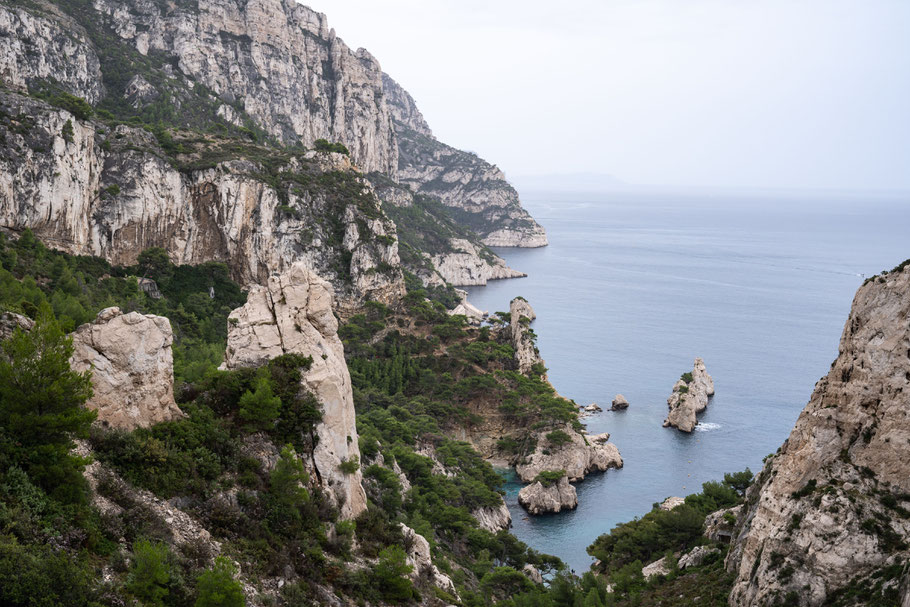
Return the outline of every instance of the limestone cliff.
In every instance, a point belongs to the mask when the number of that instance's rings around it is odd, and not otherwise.
[[[172,345],[173,337],[170,322],[166,317],[131,312],[124,315],[118,307],[112,307],[101,311],[94,322],[80,326],[72,335],[74,352],[71,358],[71,366],[76,372],[91,371],[93,395],[85,405],[97,411],[99,420],[105,425],[129,430],[179,418],[184,416],[174,401],[173,388],[174,381]]]
[[[524,374],[531,373],[535,365],[543,366],[543,361],[536,346],[536,336],[530,327],[530,323],[537,317],[534,311],[525,298],[517,297],[510,302],[510,319],[509,330],[517,364],[520,372]]]
[[[255,146],[239,149],[230,142],[207,141],[204,149],[189,147],[177,158],[169,158],[151,132],[122,125],[108,131],[102,123],[79,120],[67,111],[17,94],[0,93],[0,122],[8,134],[0,144],[0,225],[15,232],[30,228],[48,245],[71,253],[97,255],[124,266],[135,262],[139,251],[152,246],[165,247],[174,263],[227,262],[239,283],[264,282],[271,272],[281,271],[295,260],[305,260],[311,268],[330,280],[343,297],[392,302],[404,292],[394,225],[382,213],[378,200],[344,155],[312,152],[273,156]],[[271,177],[261,158],[278,163]],[[199,161],[202,153],[215,157],[208,165]],[[68,123],[72,132],[67,138],[62,132]]]
[[[667,401],[669,410],[668,415],[663,424],[664,427],[674,427],[684,432],[692,432],[697,424],[696,414],[703,412],[707,406],[709,398],[715,393],[713,380],[706,370],[704,362],[701,358],[696,358],[692,372],[684,374],[676,383],[670,396]]]
[[[312,364],[302,378],[303,387],[311,392],[322,406],[322,420],[317,426],[318,440],[312,454],[312,463],[320,483],[340,502],[342,517],[354,518],[366,509],[366,496],[361,483],[360,456],[350,375],[345,362],[342,343],[337,334],[338,324],[333,312],[333,295],[330,285],[310,271],[303,262],[295,262],[283,273],[270,276],[266,286],[255,286],[249,291],[247,304],[231,313],[225,364],[227,368],[258,366],[282,354],[294,353],[312,357]],[[355,472],[345,472],[340,468],[343,463],[352,461],[359,465]]]
[[[840,341],[839,354],[827,375],[817,382],[814,393],[778,454],[770,457],[758,479],[749,490],[740,525],[725,564],[737,576],[729,603],[738,606],[768,604],[792,596],[801,606],[831,604],[846,587],[861,589],[861,596],[872,596],[873,590],[892,592],[896,604],[902,566],[910,560],[910,407],[910,268],[906,263],[891,272],[867,281],[857,292]]]
[[[457,221],[470,227],[480,235],[484,244],[490,246],[536,247],[547,246],[546,232],[521,206],[517,191],[509,184],[501,170],[472,153],[456,149],[437,140],[432,134],[410,95],[385,73],[383,77],[399,144],[398,177],[401,182],[409,185],[417,192],[433,196],[448,207]]]

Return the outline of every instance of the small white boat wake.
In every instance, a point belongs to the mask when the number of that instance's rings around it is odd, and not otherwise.
[[[721,428],[721,424],[713,423],[698,423],[694,429],[697,432],[709,432],[717,430]]]

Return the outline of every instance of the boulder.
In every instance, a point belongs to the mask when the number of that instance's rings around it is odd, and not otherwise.
[[[663,424],[664,427],[673,427],[688,433],[693,431],[697,423],[696,415],[704,410],[707,406],[709,397],[714,395],[714,385],[713,380],[706,370],[704,362],[701,358],[696,358],[691,376],[691,380],[687,382],[684,378],[680,378],[676,383],[670,396],[667,401],[669,410],[668,415]]]
[[[595,403],[590,404],[584,408],[584,410],[590,413],[594,413],[601,412],[602,408]]]
[[[643,567],[642,574],[646,580],[656,576],[665,575],[670,574],[670,568],[667,557],[664,557]]]
[[[613,400],[611,404],[611,410],[615,411],[624,410],[629,407],[629,403],[625,397],[621,394],[617,394]]]
[[[173,336],[169,320],[164,317],[133,312],[125,314],[115,306],[101,311],[93,322],[82,325],[72,334],[74,351],[70,361],[72,369],[78,372],[92,371],[93,396],[85,404],[98,412],[98,420],[105,425],[126,429],[133,429],[183,417],[173,398],[173,359],[172,348]]]
[[[266,286],[254,286],[250,289],[246,304],[229,315],[228,340],[224,366],[228,369],[259,366],[280,355],[293,353],[311,357],[313,362],[302,378],[303,387],[311,392],[322,406],[323,419],[316,427],[318,441],[312,454],[312,462],[323,485],[339,504],[343,518],[354,518],[366,509],[366,496],[361,484],[361,470],[346,474],[338,467],[345,461],[360,460],[351,382],[344,356],[342,343],[337,334],[338,323],[333,313],[333,292],[330,285],[311,271],[303,262],[295,262],[283,273],[270,276]]]
[[[522,568],[522,572],[533,582],[537,584],[543,584],[543,578],[539,570],[535,567],[529,563],[528,563]]]
[[[570,510],[577,507],[577,493],[575,487],[570,484],[567,477],[563,476],[559,481],[548,486],[543,485],[539,480],[522,488],[519,492],[518,499],[519,503],[532,515],[547,513],[555,513],[564,510]]]

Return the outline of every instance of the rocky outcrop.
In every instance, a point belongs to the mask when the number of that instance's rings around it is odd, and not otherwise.
[[[577,507],[577,493],[575,487],[570,484],[567,477],[563,476],[560,480],[547,486],[538,481],[524,487],[519,491],[518,502],[532,515],[548,513],[555,513],[565,510],[570,510]]]
[[[546,432],[539,434],[537,441],[537,450],[515,466],[516,473],[523,482],[531,482],[543,471],[565,470],[568,480],[573,482],[581,480],[590,473],[623,467],[623,461],[617,447],[612,443],[608,442],[609,434],[602,434],[586,436],[576,431],[569,425],[562,429],[569,437],[569,442],[559,445],[550,444],[546,438]]]
[[[527,275],[508,267],[504,261],[497,256],[488,254],[478,246],[466,239],[454,239],[448,242],[452,250],[432,255],[431,260],[436,270],[446,282],[456,286],[470,286],[485,285],[491,280],[525,277]]]
[[[123,313],[116,307],[101,310],[94,322],[80,326],[72,335],[74,351],[70,363],[76,372],[91,371],[93,394],[85,406],[97,411],[99,421],[105,425],[129,430],[183,417],[173,398],[173,360],[172,347],[173,337],[170,322],[166,317],[141,314],[137,312]]]
[[[268,277],[267,286],[252,286],[245,305],[230,314],[225,366],[231,368],[258,366],[282,354],[293,353],[311,357],[313,363],[304,373],[302,383],[317,399],[322,406],[322,419],[316,428],[318,439],[312,455],[312,464],[320,482],[337,500],[344,518],[354,518],[367,507],[360,468],[352,473],[343,472],[340,467],[343,462],[360,461],[351,379],[345,362],[342,344],[337,334],[338,323],[333,313],[333,295],[330,285],[310,271],[303,262],[293,263],[284,273]]]
[[[715,393],[713,380],[706,370],[704,362],[701,358],[696,358],[692,372],[683,375],[673,387],[673,391],[668,400],[669,413],[663,424],[664,427],[674,427],[684,432],[692,432],[698,422],[696,416],[707,407],[709,397]]]
[[[611,411],[618,411],[627,409],[629,407],[629,403],[627,399],[621,394],[617,394],[612,401],[611,406]]]
[[[906,263],[891,272],[867,281],[857,292],[840,341],[839,353],[828,374],[817,383],[811,398],[778,454],[769,458],[763,470],[749,490],[738,530],[725,564],[737,576],[729,603],[738,606],[765,604],[792,593],[802,605],[821,606],[839,589],[854,583],[870,596],[876,584],[900,585],[898,570],[910,559],[910,520],[905,515],[910,505],[910,345],[910,269]]]
[[[53,81],[70,92],[93,103],[100,101],[104,92],[99,59],[84,30],[71,18],[50,5],[44,5],[41,12],[30,10],[24,6],[9,6],[0,4],[0,80],[6,87],[24,92],[31,87],[37,87],[48,81]]]
[[[510,302],[510,321],[509,328],[511,341],[515,354],[514,354],[520,372],[524,374],[530,373],[535,365],[544,364],[536,345],[536,336],[530,326],[530,324],[537,316],[525,298],[517,297]]]
[[[670,564],[667,557],[664,557],[647,565],[642,568],[642,574],[645,580],[658,576],[664,576],[670,573]]]
[[[411,578],[415,580],[422,577],[428,578],[433,585],[457,597],[457,592],[453,580],[440,571],[432,561],[430,547],[427,539],[402,523],[400,523],[407,549],[407,564],[413,569],[410,573]]]
[[[659,506],[660,510],[668,511],[672,510],[681,505],[685,504],[685,499],[680,497],[672,496],[666,498]]]
[[[512,521],[511,515],[504,501],[497,506],[491,506],[478,508],[472,511],[472,515],[478,523],[480,527],[494,534],[501,530],[505,530],[511,527]]]
[[[385,90],[390,93],[387,99],[391,107],[399,146],[398,179],[417,192],[432,196],[448,207],[457,221],[473,228],[481,237],[484,245],[493,246],[537,247],[547,245],[546,233],[521,206],[517,191],[509,184],[501,170],[472,153],[459,150],[440,142],[434,138],[411,96],[388,76],[384,75]]]
[[[522,568],[522,572],[533,582],[537,584],[543,584],[543,578],[539,570],[535,567],[529,563]]]
[[[257,162],[243,158],[224,161],[210,168],[180,171],[172,165],[151,132],[122,125],[109,132],[99,123],[78,120],[68,112],[19,95],[0,93],[0,108],[9,134],[0,144],[0,225],[15,232],[30,228],[44,243],[69,253],[97,255],[122,266],[132,264],[143,249],[154,246],[165,247],[174,263],[195,264],[213,260],[227,262],[239,283],[264,283],[271,273],[284,270],[293,261],[304,260],[349,299],[372,299],[391,304],[405,293],[394,226],[384,215],[368,184],[352,168],[346,156],[311,152],[290,158],[281,170],[309,178],[311,186],[269,184],[262,177],[266,169]],[[319,186],[320,178],[362,185],[361,198],[340,197],[332,188]],[[67,120],[72,126],[71,142],[61,135]]]
[[[720,550],[714,546],[697,546],[681,557],[680,558],[677,565],[680,570],[684,570],[688,568],[701,566],[710,557],[720,554]]]
[[[13,312],[2,312],[0,315],[0,341],[4,341],[13,335],[17,329],[27,332],[31,330],[34,326],[34,321],[27,317]]]

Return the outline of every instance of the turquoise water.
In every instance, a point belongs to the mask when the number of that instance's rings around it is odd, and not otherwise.
[[[518,483],[507,482],[507,502],[514,518],[514,534],[534,548],[560,557],[580,573],[592,562],[584,550],[598,535],[649,510],[653,502],[698,491],[702,482],[748,467],[757,472],[764,457],[784,442],[818,379],[824,375],[837,354],[838,340],[861,278],[892,267],[910,256],[910,202],[907,198],[797,199],[710,196],[545,194],[522,193],[526,207],[548,231],[551,246],[540,249],[497,249],[510,265],[529,274],[528,278],[495,282],[469,289],[469,300],[485,311],[507,310],[511,297],[523,295],[539,314],[533,326],[552,382],[559,392],[581,404],[596,402],[606,409],[615,394],[623,393],[632,404],[626,412],[605,412],[585,420],[590,432],[610,432],[626,463],[623,469],[592,476],[577,485],[580,506],[573,512],[530,518],[517,504]],[[703,356],[717,392],[692,435],[661,427],[670,389],[680,374],[691,369],[694,357]]]

